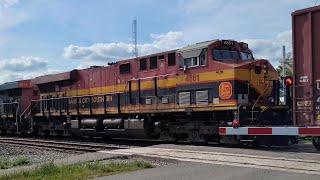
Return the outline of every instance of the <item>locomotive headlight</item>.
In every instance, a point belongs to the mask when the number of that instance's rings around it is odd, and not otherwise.
[[[263,66],[263,70],[264,74],[267,74],[268,72],[268,68],[267,64],[264,64]]]
[[[275,101],[274,97],[270,96],[267,98],[267,102],[270,104],[273,104]]]

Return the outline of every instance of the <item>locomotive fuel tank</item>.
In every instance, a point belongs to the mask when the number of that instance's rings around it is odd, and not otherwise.
[[[123,119],[104,119],[102,123],[106,130],[107,129],[123,129],[124,125],[124,123]]]
[[[85,119],[81,120],[81,127],[86,128],[95,128],[97,126],[98,120],[99,119]]]

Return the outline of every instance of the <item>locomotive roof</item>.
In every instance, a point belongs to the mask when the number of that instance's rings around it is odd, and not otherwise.
[[[0,85],[0,91],[3,91],[7,90],[14,89],[18,88],[18,81],[14,81],[16,82],[8,82]]]
[[[73,75],[74,76],[76,75],[76,71],[87,70],[87,69],[96,68],[109,68],[116,64],[121,63],[128,61],[134,60],[137,58],[132,58],[130,59],[126,59],[120,60],[108,66],[94,66],[89,68],[81,69],[76,69],[74,70],[61,73],[45,75],[36,77],[31,80],[32,84],[42,84],[50,82],[54,82],[64,80],[74,79]],[[176,52],[180,53],[184,56],[193,56],[194,54],[198,55],[200,54],[202,49],[207,47],[212,44],[220,40],[216,39],[212,40],[200,42],[194,44],[188,45],[179,49],[175,49],[156,53],[140,56],[138,58],[142,58],[149,57],[162,54],[165,53]],[[19,81],[15,82],[9,82],[4,84],[0,84],[0,91],[11,89],[18,87]],[[195,52],[190,52],[193,51]]]
[[[7,82],[3,84],[0,84],[0,91],[3,91],[15,89],[30,88],[31,88],[30,80],[19,80],[21,81]]]
[[[178,49],[178,52],[190,51],[196,49],[202,49],[209,46],[211,44],[218,41],[219,40],[211,40],[207,41],[201,42],[186,46],[182,48]]]
[[[211,41],[206,41],[197,43],[190,45],[184,47],[179,49],[177,52],[181,54],[184,58],[188,58],[195,57],[199,56],[203,49],[206,48],[213,43],[219,41],[217,40],[209,40]]]

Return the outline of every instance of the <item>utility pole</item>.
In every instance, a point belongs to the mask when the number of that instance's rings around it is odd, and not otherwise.
[[[285,77],[286,75],[286,62],[287,64],[286,59],[286,48],[287,47],[283,46],[283,56],[282,61],[283,59],[282,64],[282,76]]]
[[[284,101],[286,98],[286,89],[285,85],[286,87],[284,80],[285,75],[286,77],[286,49],[284,45],[283,44],[282,53],[283,51],[282,66],[282,76],[281,74],[282,78],[283,92]],[[285,100],[284,103],[286,103]]]
[[[136,59],[138,57],[138,53],[137,42],[137,21],[138,20],[134,19],[132,25],[132,39],[134,46],[133,51],[133,55]]]

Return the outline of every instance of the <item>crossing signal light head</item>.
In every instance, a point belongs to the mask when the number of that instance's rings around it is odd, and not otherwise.
[[[293,84],[293,78],[290,76],[288,76],[284,78],[284,84],[287,86],[292,86]]]

